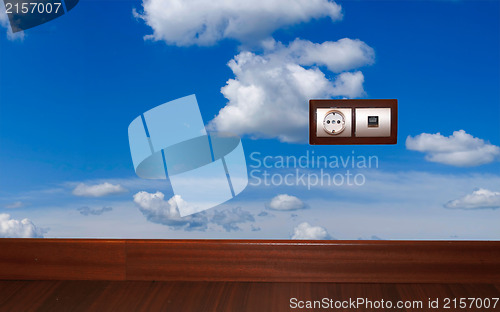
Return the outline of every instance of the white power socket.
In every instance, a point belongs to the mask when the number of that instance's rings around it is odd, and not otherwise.
[[[318,108],[316,111],[316,125],[317,123],[316,131],[316,137],[352,137],[352,108]]]

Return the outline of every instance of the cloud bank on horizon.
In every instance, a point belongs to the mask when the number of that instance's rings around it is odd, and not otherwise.
[[[33,230],[30,235],[42,235],[48,237],[173,238],[271,238],[280,239],[306,237],[332,239],[319,229],[308,230],[318,226],[339,239],[369,238],[374,234],[385,239],[455,239],[452,235],[457,235],[462,239],[497,239],[499,234],[496,222],[500,195],[491,185],[500,185],[500,176],[493,174],[465,173],[457,174],[410,171],[406,172],[386,172],[382,170],[363,171],[366,176],[366,184],[360,187],[339,186],[333,188],[329,186],[318,187],[312,192],[303,193],[304,188],[299,186],[288,186],[284,188],[266,188],[268,193],[258,191],[259,197],[245,199],[180,219],[177,209],[177,201],[151,189],[157,189],[157,184],[144,191],[143,181],[133,178],[128,181],[111,179],[108,183],[124,185],[135,195],[132,203],[130,196],[93,198],[71,196],[71,188],[64,192],[41,192],[46,196],[57,200],[70,197],[71,201],[64,206],[55,207],[50,203],[44,203],[39,193],[25,195],[28,203],[39,201],[35,208],[20,208],[11,212],[15,217],[6,218],[19,223],[28,211],[31,222],[25,222],[28,229],[36,223],[36,229],[51,228],[48,232]],[[10,236],[25,237],[24,231],[10,231]],[[87,180],[86,185],[102,184],[102,180]],[[484,190],[465,196],[474,186]],[[296,235],[295,227],[306,221],[309,225],[298,227]],[[476,222],[482,222],[482,227],[475,227]],[[112,210],[98,209],[113,206]],[[87,205],[89,209],[75,209]]]

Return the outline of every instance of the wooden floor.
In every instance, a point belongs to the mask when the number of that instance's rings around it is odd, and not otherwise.
[[[443,309],[427,309],[428,298],[438,298],[443,302],[444,298],[500,298],[500,283],[496,284],[346,284],[324,283],[214,282],[168,282],[114,281],[0,281],[0,311],[183,311],[258,311],[312,311],[312,309],[290,309],[290,298],[294,297],[300,300],[320,300],[325,297],[340,300],[363,298],[373,301],[384,299],[395,302],[401,300],[422,300],[424,307],[420,309],[397,309],[393,311],[443,311]],[[499,303],[495,309],[482,310],[476,309],[449,309],[445,311],[500,311]],[[358,309],[315,309],[323,311],[374,311],[376,310]],[[377,311],[386,311],[384,308]]]
[[[9,239],[0,239],[0,311],[99,311],[154,311],[195,312],[226,311],[236,312],[295,311],[451,311],[500,311],[500,303],[494,308],[484,309],[468,308],[469,298],[482,298],[475,303],[493,302],[500,297],[500,242],[388,241],[282,241],[260,240],[129,240]],[[330,298],[334,303],[370,301],[374,308],[367,310],[366,305],[319,309],[293,308],[313,303],[328,304]],[[405,302],[410,305],[420,303],[420,307],[396,309],[380,307],[382,301],[395,304]],[[460,298],[468,306],[464,309],[453,309],[453,301],[460,303]],[[429,309],[429,300],[439,300],[439,308]],[[443,306],[447,299],[450,304],[449,310]]]

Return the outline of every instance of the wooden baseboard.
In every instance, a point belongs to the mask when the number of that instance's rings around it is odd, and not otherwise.
[[[345,282],[378,283],[490,283],[500,281],[500,242],[440,241],[301,241],[279,240],[125,240],[51,239],[0,239],[0,280],[137,280],[178,281],[251,281],[274,282]]]

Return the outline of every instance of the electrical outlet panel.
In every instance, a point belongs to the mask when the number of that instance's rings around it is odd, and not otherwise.
[[[370,144],[397,144],[397,100],[376,100],[310,100],[309,111],[310,127],[309,132],[310,144],[315,145],[329,145]]]

